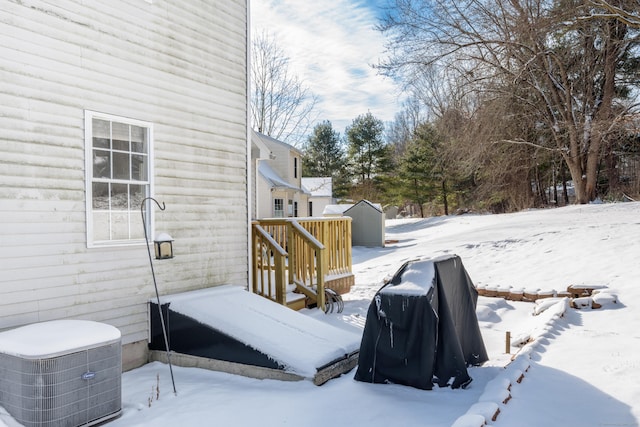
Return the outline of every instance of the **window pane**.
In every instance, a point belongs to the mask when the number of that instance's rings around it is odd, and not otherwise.
[[[144,232],[142,220],[139,208],[139,203],[137,211],[132,210],[130,213],[130,239],[144,239]],[[150,235],[150,239],[152,238]]]
[[[130,180],[130,154],[126,153],[113,152],[113,179]]]
[[[111,210],[127,210],[129,205],[128,184],[112,184],[111,189]]]
[[[130,215],[129,219],[130,221],[130,239],[145,239],[142,219],[140,210],[142,202],[146,196],[146,185],[130,185]],[[148,205],[145,209],[145,215],[147,215],[147,209]]]
[[[97,148],[101,148],[108,149],[110,148],[109,141],[111,141],[107,138],[102,138],[94,137],[93,140],[93,146]]]
[[[127,140],[118,140],[114,139],[112,142],[114,151],[115,150],[124,151],[129,152],[129,141]]]
[[[112,212],[112,233],[111,238],[117,240],[122,240],[129,239],[129,212]]]
[[[142,200],[146,197],[145,188],[147,186],[141,185],[130,185],[130,209],[139,211],[141,206]]]
[[[99,150],[93,149],[93,178],[110,178],[111,169],[110,158],[110,152],[103,150]]]
[[[100,241],[105,241],[110,239],[110,226],[109,222],[110,214],[108,210],[106,211],[94,211],[92,216],[93,220],[93,236],[95,240]]]
[[[109,142],[111,137],[110,126],[110,122],[108,121],[97,119],[92,119],[92,128],[93,146],[100,148],[110,148]]]
[[[147,156],[139,155],[131,155],[132,169],[132,175],[131,179],[135,181],[148,181],[147,170],[148,170],[147,163]]]
[[[131,143],[132,141],[131,151],[139,153],[147,153],[147,129],[142,127],[132,125],[130,128],[131,130]]]
[[[113,149],[127,151],[129,151],[129,143],[130,139],[129,130],[130,125],[122,123],[112,122],[112,131]]]
[[[93,209],[98,210],[109,210],[109,183],[100,183],[94,182],[92,185],[92,205]]]
[[[284,212],[283,199],[277,198],[278,199],[274,199],[274,216],[277,217],[282,217],[284,216]]]

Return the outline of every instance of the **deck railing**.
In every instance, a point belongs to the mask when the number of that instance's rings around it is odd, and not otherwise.
[[[281,304],[286,305],[286,298],[287,278],[286,263],[287,253],[271,235],[258,224],[254,223],[252,227],[253,269],[253,292],[273,300]]]
[[[287,292],[294,289],[303,294],[320,308],[325,309],[325,282],[328,278],[351,274],[351,217],[319,219],[315,218],[263,219],[253,222],[253,291],[282,304],[287,304],[286,298]]]

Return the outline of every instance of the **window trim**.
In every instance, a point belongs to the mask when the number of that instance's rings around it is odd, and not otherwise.
[[[147,196],[154,195],[154,140],[153,123],[131,118],[88,110],[84,110],[84,121],[85,179],[85,203],[87,248],[98,248],[119,247],[146,244],[144,238],[136,239],[127,239],[103,241],[94,241],[93,206],[93,119],[101,119],[109,121],[127,124],[146,128],[148,133],[147,148],[148,146],[147,157],[148,168],[147,170],[148,192]],[[148,200],[145,212],[146,225],[149,236],[153,236],[154,224],[154,209],[150,209],[150,204]]]

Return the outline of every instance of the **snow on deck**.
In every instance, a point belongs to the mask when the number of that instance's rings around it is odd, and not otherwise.
[[[267,355],[284,366],[287,371],[307,377],[313,377],[320,368],[360,349],[360,335],[335,327],[251,293],[238,286],[226,285],[179,294],[161,297],[161,304],[170,303],[170,309],[211,327]]]

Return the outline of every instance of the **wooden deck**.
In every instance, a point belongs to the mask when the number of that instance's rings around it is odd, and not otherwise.
[[[353,283],[351,244],[351,218],[346,217],[338,218],[307,218],[265,219],[254,221],[252,227],[253,269],[252,267],[253,292],[294,309],[317,306],[325,311],[331,309],[331,296],[348,293]]]

